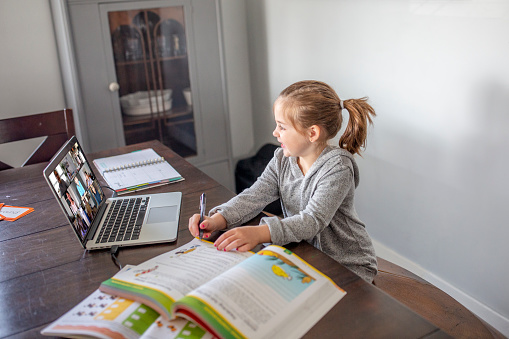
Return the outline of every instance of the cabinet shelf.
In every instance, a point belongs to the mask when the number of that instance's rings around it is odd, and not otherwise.
[[[116,65],[121,66],[133,66],[142,64],[147,63],[154,62],[170,61],[186,59],[188,55],[180,55],[176,56],[162,57],[156,58],[152,58],[152,60],[148,59],[144,59],[128,61],[116,61]]]
[[[158,114],[157,112],[150,114],[141,115],[137,116],[123,115],[123,125],[127,128],[132,126],[146,124],[151,123],[154,121],[162,120],[165,125],[179,123],[181,123],[183,117],[189,117],[185,120],[191,121],[190,122],[194,121],[193,116],[193,111],[192,106],[187,106],[183,107],[178,107],[167,110]]]
[[[144,127],[138,127],[135,129],[126,129],[125,132],[125,136],[128,137],[141,132],[146,131],[152,131],[155,129],[149,125],[148,125]],[[167,123],[167,126],[173,126],[194,123],[194,119],[185,119],[181,120],[174,121]]]

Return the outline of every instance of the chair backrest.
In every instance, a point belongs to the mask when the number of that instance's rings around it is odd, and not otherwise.
[[[75,130],[73,118],[72,109],[64,109],[58,111],[43,113],[0,120],[0,144],[16,141],[29,139],[46,136],[46,138],[25,162],[22,166],[49,161],[62,145],[75,134]],[[0,170],[8,169],[12,167],[0,161]]]

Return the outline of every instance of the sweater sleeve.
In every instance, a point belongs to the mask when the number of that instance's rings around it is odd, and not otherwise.
[[[209,215],[216,213],[220,213],[224,217],[227,222],[227,229],[230,229],[246,222],[254,218],[269,204],[279,198],[279,194],[277,170],[278,162],[277,158],[273,157],[263,172],[253,185],[225,203],[210,210]]]
[[[339,168],[331,169],[320,178],[313,187],[307,187],[312,190],[306,203],[304,200],[299,213],[282,219],[275,217],[268,217],[262,218],[261,223],[267,224],[269,228],[271,236],[271,243],[278,245],[284,245],[291,242],[298,242],[304,240],[310,241],[327,227],[338,210],[346,196],[348,195],[352,186],[353,178],[353,174],[348,166],[340,166]]]

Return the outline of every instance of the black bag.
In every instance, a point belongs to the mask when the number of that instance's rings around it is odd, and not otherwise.
[[[235,176],[236,192],[239,193],[253,184],[262,173],[274,155],[274,151],[279,147],[272,144],[265,144],[260,149],[255,156],[245,159],[239,160],[235,169]],[[282,213],[280,198],[267,206],[264,211],[277,215],[281,215]]]

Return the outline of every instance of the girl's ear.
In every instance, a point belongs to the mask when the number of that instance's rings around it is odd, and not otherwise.
[[[317,125],[312,125],[308,130],[308,137],[310,142],[315,142],[319,139],[321,131],[321,128]]]

